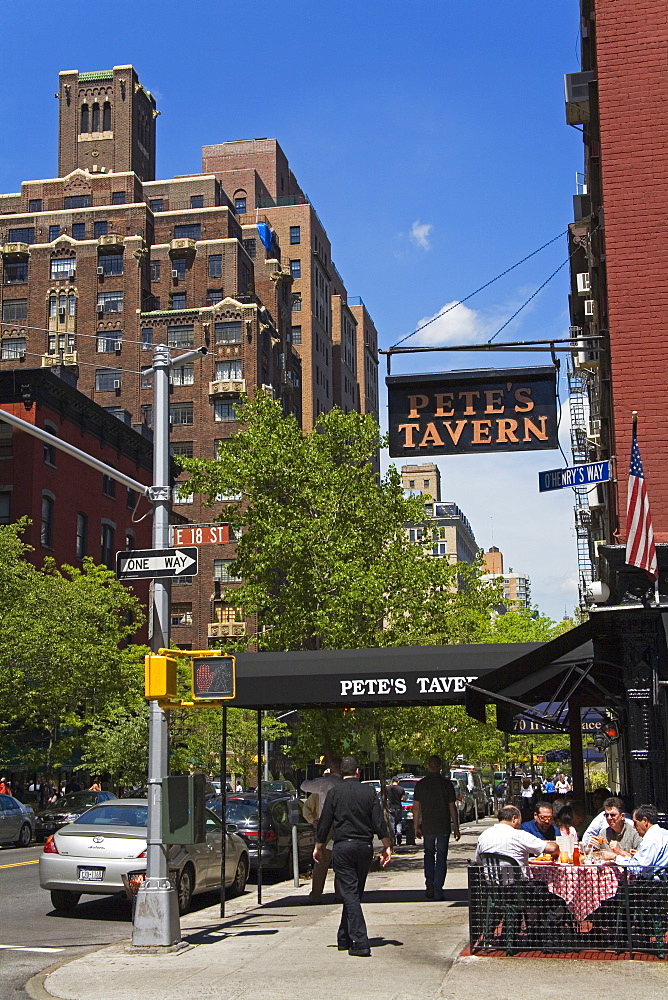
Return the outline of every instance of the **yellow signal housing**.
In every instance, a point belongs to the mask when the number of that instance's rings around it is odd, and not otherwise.
[[[175,658],[167,655],[147,654],[145,658],[145,697],[150,700],[157,699],[175,698],[177,694],[177,662]]]

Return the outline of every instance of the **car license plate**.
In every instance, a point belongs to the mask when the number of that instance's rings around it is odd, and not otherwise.
[[[94,868],[88,868],[78,867],[78,878],[82,881],[102,881],[104,873],[104,869]]]

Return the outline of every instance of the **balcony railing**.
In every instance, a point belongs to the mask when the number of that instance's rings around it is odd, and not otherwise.
[[[242,622],[229,622],[223,623],[216,622],[208,624],[208,638],[242,638],[247,634],[246,625]]]
[[[209,396],[239,395],[246,392],[246,379],[218,379],[209,383]]]

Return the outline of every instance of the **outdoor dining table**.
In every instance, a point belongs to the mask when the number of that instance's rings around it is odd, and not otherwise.
[[[557,862],[550,863],[540,862],[535,863],[529,862],[530,878],[546,883],[548,890],[563,899],[575,919],[582,924],[580,930],[588,930],[584,923],[591,914],[606,900],[616,896],[620,882],[620,870],[614,863],[579,865]]]

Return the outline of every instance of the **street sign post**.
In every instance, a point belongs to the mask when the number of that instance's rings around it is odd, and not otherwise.
[[[210,544],[222,544],[230,541],[230,528],[228,523],[219,523],[215,524],[172,525],[172,544],[177,547]]]
[[[182,575],[195,576],[198,571],[198,551],[196,547],[186,547],[184,548],[121,551],[116,554],[116,575],[119,580],[147,578],[159,578],[176,577]]]
[[[606,461],[584,464],[566,468],[545,471],[539,473],[539,493],[572,487],[579,487],[592,486],[610,480],[610,462]]]

